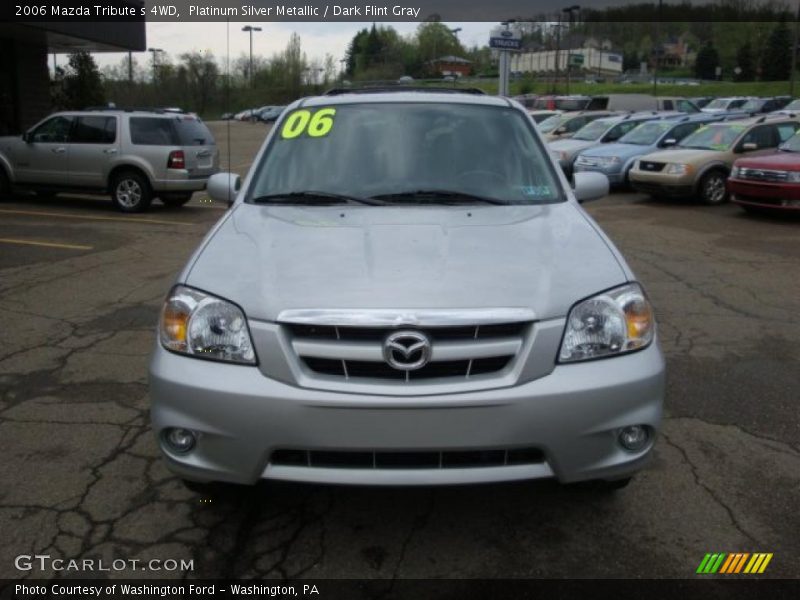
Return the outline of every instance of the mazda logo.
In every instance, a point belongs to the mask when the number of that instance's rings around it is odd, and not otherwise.
[[[422,368],[429,362],[431,354],[431,342],[427,335],[418,331],[396,331],[385,338],[383,346],[383,353],[386,363],[397,370],[410,371]]]

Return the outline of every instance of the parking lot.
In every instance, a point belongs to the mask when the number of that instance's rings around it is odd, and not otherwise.
[[[253,488],[221,487],[204,496],[187,490],[162,464],[149,428],[147,366],[160,304],[176,273],[225,208],[198,193],[183,209],[168,209],[156,202],[149,213],[134,216],[115,212],[107,198],[73,196],[47,200],[23,195],[0,205],[0,307],[3,317],[0,353],[0,531],[0,578],[54,576],[53,571],[17,571],[13,561],[23,553],[68,558],[194,560],[194,571],[116,571],[111,576],[380,578],[477,577],[689,577],[707,552],[774,552],[767,577],[800,577],[800,409],[800,241],[798,219],[753,218],[732,205],[709,207],[681,201],[654,201],[636,193],[617,193],[586,207],[616,243],[647,288],[657,312],[668,369],[665,425],[652,466],[614,496],[542,482],[450,488],[385,489],[262,483]],[[212,123],[225,166],[244,174],[266,131],[264,125]],[[225,131],[229,125],[233,142],[229,154]]]

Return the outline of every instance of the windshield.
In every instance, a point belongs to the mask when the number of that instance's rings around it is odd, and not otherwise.
[[[739,109],[745,112],[754,111],[760,110],[765,102],[764,100],[749,100],[743,104]]]
[[[785,106],[782,110],[800,110],[800,100],[794,100]]]
[[[538,141],[526,116],[514,109],[494,106],[422,102],[418,103],[362,103],[294,110],[282,119],[256,172],[247,201],[317,202],[349,199],[364,204],[397,204],[409,202],[428,204],[483,202],[489,204],[540,204],[563,201],[563,195],[546,152]]]
[[[678,145],[685,148],[705,149],[723,151],[729,148],[746,128],[746,125],[713,125],[702,127],[686,138]]]
[[[197,145],[215,145],[215,141],[212,134],[203,122],[194,118],[180,117],[175,120],[175,127],[180,145],[186,146]]]
[[[611,123],[601,120],[596,120],[586,125],[577,132],[572,139],[588,141],[593,141],[597,140],[611,127]]]
[[[710,109],[725,109],[730,101],[725,99],[715,99],[710,102],[705,108]]]
[[[567,117],[560,115],[551,116],[539,123],[539,128],[542,133],[549,133],[553,131],[558,128],[561,123],[566,120]]]
[[[800,134],[795,134],[780,146],[780,150],[788,152],[800,152]]]
[[[674,123],[662,121],[653,121],[644,123],[638,126],[619,139],[620,143],[640,145],[651,145],[656,143],[663,134],[674,126]]]

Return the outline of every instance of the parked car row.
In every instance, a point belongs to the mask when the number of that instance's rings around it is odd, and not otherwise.
[[[257,108],[248,109],[235,113],[223,113],[220,118],[224,120],[249,121],[254,122],[275,122],[286,107],[282,105],[276,106],[268,105]]]
[[[735,102],[731,99],[717,99],[708,103],[709,110],[689,114],[675,111],[646,111],[623,114],[597,110],[564,111],[543,119],[538,126],[552,154],[567,175],[584,172],[603,173],[613,187],[629,187],[656,197],[697,198],[707,205],[719,205],[730,199],[749,211],[772,210],[800,210],[800,117],[791,111],[790,99],[740,98]],[[780,104],[782,109],[755,116],[746,111],[771,109]],[[542,112],[534,109],[537,117]]]

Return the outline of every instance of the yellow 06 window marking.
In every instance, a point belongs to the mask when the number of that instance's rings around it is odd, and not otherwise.
[[[323,137],[330,133],[334,123],[334,118],[336,111],[334,108],[323,108],[314,112],[304,109],[298,110],[292,113],[285,121],[281,131],[281,139],[295,139],[300,137],[304,134],[312,138],[316,138]]]

